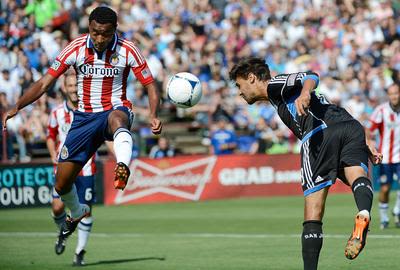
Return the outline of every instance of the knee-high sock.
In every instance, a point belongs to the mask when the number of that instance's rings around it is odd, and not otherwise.
[[[119,128],[114,134],[114,150],[117,162],[121,162],[125,164],[127,166],[129,166],[131,160],[132,152],[132,148],[133,142],[131,134],[129,130],[125,128]]]
[[[355,200],[357,206],[359,211],[366,210],[370,213],[372,207],[373,193],[371,183],[369,179],[365,177],[360,177],[354,181],[352,185],[352,189]]]
[[[54,222],[56,225],[58,229],[60,229],[62,224],[63,224],[66,218],[66,213],[65,211],[59,215],[57,215],[57,216],[52,213],[52,215]]]
[[[303,223],[302,244],[302,254],[304,266],[304,270],[317,270],[318,263],[320,251],[322,247],[323,241],[322,222],[317,220],[308,220]]]
[[[75,185],[73,185],[71,191],[65,194],[61,195],[60,196],[66,207],[70,209],[72,218],[77,218],[81,217],[84,213],[89,211],[89,210],[88,206],[84,205],[80,205],[77,192]]]
[[[91,215],[90,217],[86,217],[82,219],[78,225],[78,241],[75,253],[78,254],[83,250],[84,250],[87,244],[91,230],[93,223],[93,219]]]

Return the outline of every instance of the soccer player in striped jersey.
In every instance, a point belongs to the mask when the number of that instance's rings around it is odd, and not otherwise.
[[[368,136],[372,141],[372,136],[377,130],[379,133],[379,150],[383,155],[382,163],[380,166],[380,178],[379,207],[381,225],[381,229],[387,228],[389,224],[388,207],[389,209],[389,194],[393,181],[394,174],[400,179],[400,105],[400,89],[399,85],[393,84],[388,88],[387,93],[389,98],[388,102],[382,104],[375,109],[370,118],[370,126],[367,130]],[[393,212],[395,224],[396,227],[400,228],[400,191],[397,191],[397,197]]]
[[[73,111],[77,109],[78,101],[76,82],[76,77],[75,73],[67,73],[64,78],[64,87],[63,94],[65,98],[64,102],[51,111],[47,131],[47,146],[52,160],[55,165],[58,163],[58,157],[62,146],[65,140],[72,123],[74,115]],[[86,204],[91,208],[92,203],[95,202],[95,179],[96,167],[94,154],[84,166],[80,172],[74,184],[77,191],[80,203]],[[85,250],[93,223],[93,219],[91,213],[79,222],[78,227],[78,240],[74,258],[73,265],[80,266],[84,265],[84,258]],[[52,211],[52,215],[55,223],[59,230],[65,221],[66,215],[64,204],[57,193],[53,189]],[[55,245],[55,252],[59,255],[64,252],[66,242],[62,234],[59,234]]]
[[[317,87],[319,80],[318,74],[311,72],[302,72],[290,74],[282,74],[272,78],[268,67],[263,59],[255,58],[245,58],[232,68],[230,72],[230,78],[235,81],[241,95],[250,104],[259,101],[270,102],[275,108],[283,121],[302,142],[301,153],[301,179],[305,198],[303,231],[302,236],[302,253],[305,270],[313,270],[317,269],[319,254],[323,243],[322,222],[327,194],[330,187],[338,177],[345,183],[351,185],[358,211],[356,215],[354,228],[345,248],[345,256],[349,259],[355,259],[364,247],[369,225],[373,194],[371,183],[367,174],[369,157],[374,163],[380,163],[382,156],[373,147],[366,144],[364,129],[345,109],[329,103],[323,98],[317,96],[313,90]]]
[[[90,208],[84,204],[80,204],[76,190],[73,186],[74,181],[86,162],[91,158],[98,148],[105,140],[114,141],[113,146],[117,162],[115,170],[114,187],[118,189],[124,189],[130,174],[129,168],[132,152],[132,137],[130,132],[133,116],[131,109],[131,103],[126,96],[127,79],[131,69],[136,77],[144,86],[148,92],[150,109],[149,123],[154,134],[159,134],[162,129],[162,124],[157,115],[158,106],[160,101],[158,91],[152,75],[142,54],[134,43],[119,37],[116,32],[117,24],[117,15],[113,10],[105,6],[101,6],[94,9],[89,16],[89,34],[84,35],[72,41],[58,56],[44,76],[30,86],[14,107],[4,114],[3,123],[5,128],[6,121],[14,116],[23,108],[36,100],[45,93],[52,83],[71,66],[75,69],[77,78],[78,98],[78,108],[74,113],[74,119],[64,143],[61,149],[57,167],[55,189],[64,203],[70,210],[70,215],[61,227],[60,233],[66,238],[75,230],[80,220],[90,212]]]

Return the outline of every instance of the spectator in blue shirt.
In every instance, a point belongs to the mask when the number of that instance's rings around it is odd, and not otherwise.
[[[221,116],[220,116],[217,121],[217,128],[213,133],[212,131],[211,140],[211,148],[210,150],[211,154],[219,155],[230,154],[234,153],[235,148],[236,150],[237,144],[237,139],[235,133],[227,127],[228,121],[225,117]]]
[[[158,144],[152,147],[150,152],[149,157],[154,159],[158,159],[166,157],[171,157],[175,156],[175,150],[170,145],[169,140],[165,137],[160,137],[158,140]]]

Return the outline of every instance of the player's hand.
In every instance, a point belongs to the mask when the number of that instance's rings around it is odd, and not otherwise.
[[[152,118],[150,123],[151,125],[152,133],[156,135],[160,134],[162,130],[162,125],[161,121],[157,118]]]
[[[382,153],[379,153],[374,146],[369,145],[367,144],[369,152],[369,158],[374,165],[380,164],[382,161],[383,157]]]
[[[3,130],[6,130],[6,122],[13,117],[18,113],[18,111],[17,107],[14,107],[8,111],[3,115],[2,124]]]
[[[295,101],[296,110],[297,110],[299,116],[307,115],[307,109],[308,109],[310,104],[311,96],[309,92],[302,92],[298,98]]]

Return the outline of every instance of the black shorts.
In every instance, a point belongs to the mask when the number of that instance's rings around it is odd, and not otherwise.
[[[351,120],[334,124],[316,133],[303,143],[301,149],[301,176],[303,192],[305,196],[322,189],[333,184],[338,177],[345,181],[343,177],[343,171],[344,167],[355,166],[361,166],[368,172],[368,150],[365,139],[365,134],[363,126],[357,120]]]

